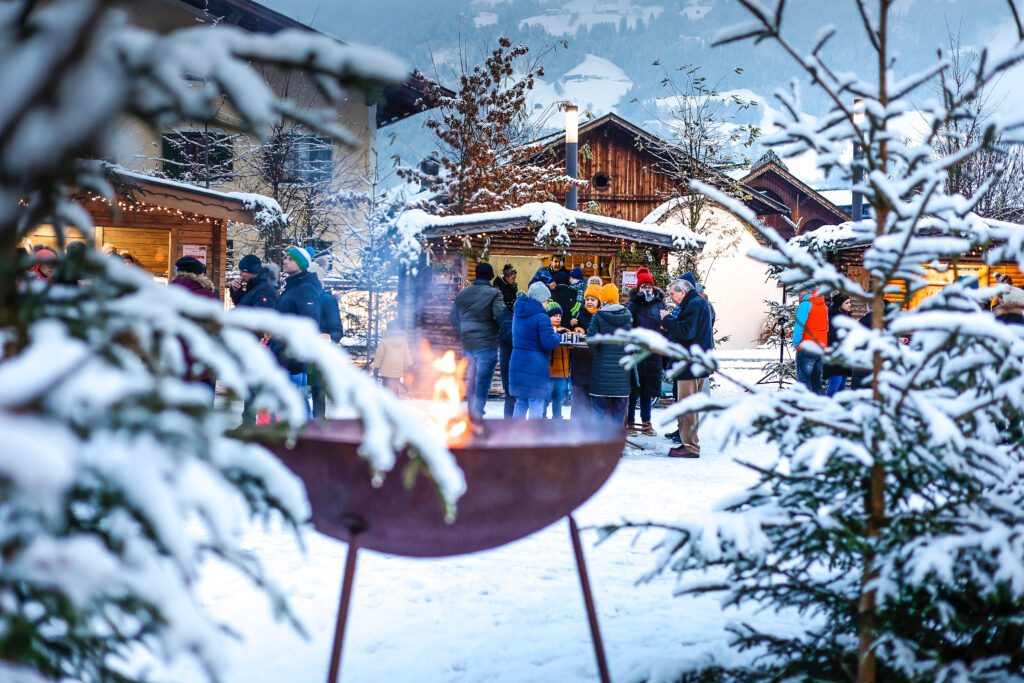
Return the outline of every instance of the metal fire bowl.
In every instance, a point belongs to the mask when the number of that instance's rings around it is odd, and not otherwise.
[[[291,450],[282,444],[267,444],[304,483],[313,509],[312,521],[317,530],[347,543],[353,530],[360,530],[360,546],[382,552],[411,557],[436,557],[472,553],[506,544],[543,528],[575,510],[604,484],[616,467],[624,446],[623,429],[616,425],[543,420],[486,420],[483,432],[453,453],[467,480],[467,491],[459,501],[456,521],[445,523],[441,502],[427,471],[419,471],[411,488],[406,488],[400,468],[409,461],[400,458],[397,470],[388,474],[379,488],[372,485],[369,464],[355,454],[363,433],[358,420],[334,420],[323,423],[310,423]]]

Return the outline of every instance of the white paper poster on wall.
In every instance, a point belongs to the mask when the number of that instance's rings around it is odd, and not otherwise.
[[[195,258],[205,265],[207,265],[207,248],[203,245],[183,245],[183,257],[187,257],[190,256]]]
[[[637,283],[637,271],[622,271],[623,287],[628,288],[632,288],[636,287]]]

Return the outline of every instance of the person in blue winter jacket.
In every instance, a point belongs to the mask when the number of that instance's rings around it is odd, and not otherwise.
[[[550,299],[550,289],[542,282],[536,282],[530,285],[528,295],[518,299],[513,310],[512,336],[513,348],[510,360],[509,373],[510,392],[516,399],[513,414],[515,418],[543,419],[545,415],[545,403],[551,392],[549,362],[550,352],[560,344],[562,338],[554,331],[543,303]]]

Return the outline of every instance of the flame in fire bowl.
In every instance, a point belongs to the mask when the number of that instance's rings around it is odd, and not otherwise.
[[[395,555],[418,557],[436,557],[472,553],[506,544],[539,530],[572,512],[595,493],[613,473],[623,450],[624,436],[620,425],[541,420],[485,420],[483,428],[466,443],[451,450],[467,481],[467,493],[459,500],[456,520],[450,524],[445,521],[442,505],[427,472],[417,474],[411,488],[407,488],[399,466],[374,488],[368,463],[356,454],[363,432],[358,420],[334,420],[323,423],[310,423],[291,449],[282,444],[267,444],[304,483],[313,509],[312,523],[321,532],[348,543],[353,532],[360,532],[360,546]]]

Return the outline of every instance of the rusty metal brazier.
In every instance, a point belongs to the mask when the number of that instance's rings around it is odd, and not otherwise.
[[[356,452],[363,433],[357,420],[332,420],[325,423],[310,423],[291,449],[280,443],[268,445],[304,483],[311,503],[313,524],[319,531],[349,544],[328,680],[335,683],[340,669],[342,645],[358,550],[364,548],[410,557],[437,557],[470,553],[496,547],[529,535],[567,516],[602,682],[609,679],[578,530],[571,513],[596,492],[613,473],[624,448],[623,428],[617,424],[543,420],[485,420],[470,442],[451,451],[467,480],[467,492],[458,502],[458,513],[454,523],[446,523],[438,494],[426,472],[419,472],[408,489],[398,466],[378,488],[372,485],[370,467]]]

